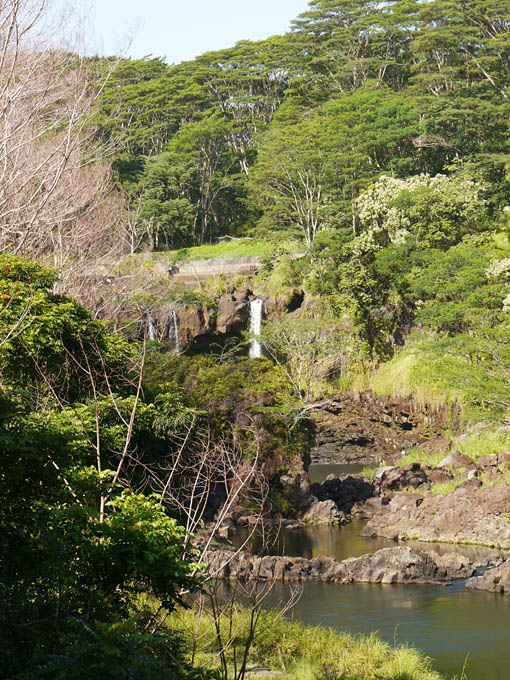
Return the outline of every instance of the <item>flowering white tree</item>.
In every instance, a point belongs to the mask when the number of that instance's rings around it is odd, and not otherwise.
[[[400,244],[412,239],[425,246],[432,247],[440,247],[452,245],[460,240],[464,234],[474,231],[482,224],[486,213],[486,202],[483,196],[485,187],[482,183],[456,176],[420,174],[406,179],[383,176],[360,195],[354,204],[362,231],[355,244],[357,252],[377,250],[391,243]]]

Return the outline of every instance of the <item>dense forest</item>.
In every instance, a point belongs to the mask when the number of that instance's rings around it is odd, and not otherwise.
[[[0,515],[0,678],[84,680],[100,677],[145,680],[244,679],[250,654],[291,665],[299,651],[287,641],[308,635],[295,624],[279,621],[273,633],[263,614],[265,593],[251,590],[223,609],[220,590],[205,567],[215,533],[234,511],[294,516],[315,428],[309,414],[329,397],[367,390],[451,409],[450,426],[477,427],[496,452],[510,448],[505,417],[510,406],[508,320],[510,309],[510,7],[502,0],[312,0],[287,34],[208,53],[174,66],[155,56],[142,59],[81,56],[76,45],[62,42],[62,23],[48,15],[44,0],[0,0]],[[206,308],[228,285],[169,293],[156,264],[169,268],[209,245],[214,255],[261,255],[261,271],[235,286],[260,290],[297,314],[290,319],[268,318],[260,334],[265,357],[246,359],[246,335],[237,344],[175,353],[142,330],[145,311],[174,299]],[[418,654],[321,632],[308,650],[306,679],[439,678]],[[213,611],[200,636],[211,638],[207,655],[196,651],[197,632],[185,611],[204,592]],[[120,294],[115,280],[128,268],[136,281]],[[333,644],[348,647],[342,662],[328,656]],[[370,650],[372,669],[363,671],[360,659]]]

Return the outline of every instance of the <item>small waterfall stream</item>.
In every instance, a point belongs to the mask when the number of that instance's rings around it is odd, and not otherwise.
[[[263,300],[258,298],[252,300],[250,304],[250,333],[252,336],[250,340],[249,355],[250,358],[258,358],[262,357],[262,347],[258,338],[260,337],[263,308]]]
[[[146,331],[148,340],[157,340],[157,323],[150,314],[147,314],[146,319]]]
[[[168,340],[171,348],[178,354],[180,353],[179,336],[178,316],[176,310],[170,310],[168,317]]]

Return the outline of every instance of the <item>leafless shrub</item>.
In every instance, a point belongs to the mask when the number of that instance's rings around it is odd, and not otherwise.
[[[113,247],[112,231],[118,220],[118,202],[112,218],[112,180],[108,158],[111,148],[100,141],[94,121],[97,99],[108,76],[102,62],[84,58],[79,23],[70,15],[57,17],[46,0],[0,0],[0,251],[49,260],[58,266]]]

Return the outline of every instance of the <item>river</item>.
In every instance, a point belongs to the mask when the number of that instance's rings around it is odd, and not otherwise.
[[[415,585],[336,584],[332,583],[306,582],[300,600],[291,613],[293,617],[306,623],[327,626],[353,633],[368,634],[374,631],[391,644],[407,644],[421,650],[433,659],[433,666],[448,678],[460,674],[465,663],[468,680],[510,680],[510,597],[465,589],[460,581],[451,586]],[[385,539],[370,539],[359,536],[364,522],[355,521],[342,527],[309,527],[291,530],[282,530],[272,551],[309,558],[322,554],[332,555],[339,560],[372,552],[396,543]],[[409,542],[405,544],[427,550],[460,552],[474,560],[483,558],[489,550],[477,547]],[[311,466],[310,475],[313,481],[321,481],[327,474],[359,471],[345,466]],[[274,603],[283,596],[287,586],[279,583],[272,593]]]

